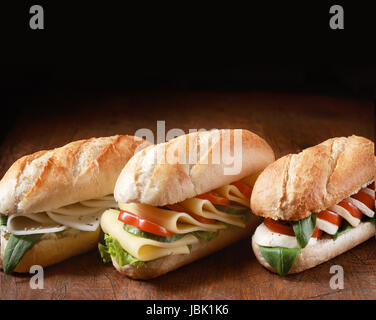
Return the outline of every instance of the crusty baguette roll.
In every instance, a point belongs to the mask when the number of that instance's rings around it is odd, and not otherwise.
[[[75,141],[62,147],[47,151],[41,151],[23,157],[16,161],[6,173],[0,182],[0,214],[35,213],[57,208],[80,201],[104,196],[113,193],[114,186],[119,173],[125,164],[134,154],[137,150],[148,144],[145,140],[131,136],[123,135]]]
[[[135,155],[124,167],[116,183],[114,194],[116,201],[124,203],[134,202],[158,206],[176,203],[238,180],[262,170],[275,159],[273,151],[266,141],[250,131],[242,129],[231,129],[227,130],[217,130],[192,133],[178,137],[168,142],[148,147]],[[241,136],[241,153],[235,155],[235,161],[241,166],[241,170],[235,174],[223,174],[232,156],[237,152],[235,139]],[[228,152],[222,152],[222,141],[230,141]],[[216,156],[220,155],[220,161],[216,161]]]
[[[245,229],[233,228],[224,229],[220,231],[218,236],[208,242],[202,239],[197,243],[192,245],[191,253],[189,254],[172,255],[154,260],[148,262],[146,266],[139,267],[131,265],[127,265],[120,267],[114,258],[111,256],[114,267],[121,273],[133,279],[146,280],[160,276],[174,270],[224,248],[246,237],[254,231],[256,227],[260,222],[261,218],[254,215],[251,215]]]
[[[309,245],[303,249],[301,251],[293,266],[289,272],[289,274],[298,273],[316,266],[329,260],[353,248],[374,236],[376,232],[375,224],[371,222],[362,222],[360,225],[346,232],[334,240],[328,236],[318,240],[315,244]],[[267,268],[269,270],[275,273],[276,272],[268,263],[262,255],[259,249],[259,245],[255,241],[254,235],[252,238],[252,246],[254,253],[260,264]]]
[[[308,217],[314,212],[319,212],[337,203],[355,193],[373,181],[375,176],[374,165],[374,143],[366,138],[353,135],[349,137],[332,138],[312,147],[308,148],[297,154],[289,154],[279,159],[267,167],[258,178],[253,189],[251,200],[251,209],[255,214],[277,220],[295,221]]]
[[[97,247],[100,235],[100,228],[97,228],[97,230],[88,232],[84,231],[71,232],[67,231],[63,232],[61,236],[44,239],[39,240],[30,250],[28,250],[13,271],[19,273],[26,273],[30,272],[30,267],[34,265],[38,265],[45,267],[58,263],[72,257],[89,251]],[[1,268],[7,242],[8,241],[1,235],[0,268]]]

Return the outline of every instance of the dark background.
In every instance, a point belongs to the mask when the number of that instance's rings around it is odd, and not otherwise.
[[[2,105],[1,140],[18,115],[27,112],[33,117],[47,117],[57,112],[56,106],[42,103],[44,96],[59,100],[59,107],[74,112],[70,97],[86,98],[134,93],[197,91],[222,92],[242,92],[263,91],[325,95],[373,100],[376,96],[376,66],[373,46],[376,27],[372,9],[366,4],[358,5],[348,1],[306,2],[285,3],[275,2],[249,4],[245,6],[224,4],[207,5],[190,3],[174,4],[159,4],[121,5],[112,1],[86,4],[75,1],[54,2],[40,1],[34,2],[26,1],[19,4],[5,4],[2,22],[2,57],[0,65],[0,90]],[[345,30],[331,30],[329,26],[329,7],[334,4],[343,5],[345,13]],[[45,30],[31,30],[28,24],[30,16],[29,9],[32,4],[43,5],[45,16]]]

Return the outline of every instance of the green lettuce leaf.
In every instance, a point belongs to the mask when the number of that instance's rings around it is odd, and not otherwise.
[[[302,248],[294,248],[272,247],[258,246],[262,255],[268,263],[279,275],[283,276],[287,275],[290,270],[298,257],[298,256]]]
[[[308,217],[304,219],[294,222],[292,222],[293,229],[297,240],[298,245],[302,248],[306,247],[311,237],[316,226],[316,213],[314,213]]]
[[[98,244],[98,248],[102,258],[105,263],[111,261],[110,256],[114,257],[118,263],[120,267],[128,264],[138,266],[136,267],[141,267],[147,264],[147,262],[141,261],[136,258],[122,248],[119,242],[114,238],[106,234],[104,240],[106,245]]]
[[[212,240],[213,239],[218,236],[219,232],[219,230],[217,231],[197,231],[193,232],[193,235],[198,236],[196,237],[202,238],[208,241]]]
[[[11,234],[7,243],[5,250],[3,261],[3,269],[6,274],[11,274],[28,250],[30,250],[34,245],[34,244],[38,242],[43,235],[43,234],[18,235],[17,235]]]

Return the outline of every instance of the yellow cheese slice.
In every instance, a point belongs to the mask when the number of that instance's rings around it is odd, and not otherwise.
[[[174,242],[169,243],[165,243],[141,237],[138,237],[128,232],[123,229],[124,224],[118,220],[119,210],[109,209],[104,212],[100,222],[102,229],[105,233],[118,240],[123,249],[141,261],[148,261],[174,254],[189,254],[190,252],[188,245],[191,245],[199,241],[196,237],[191,234],[189,234]]]
[[[242,218],[242,216],[230,214],[217,210],[211,202],[207,200],[195,198],[191,198],[184,201],[179,204],[183,205],[186,208],[192,212],[196,214],[210,219],[214,219],[233,225],[244,228],[245,224]]]
[[[145,219],[164,227],[171,232],[179,234],[192,232],[197,231],[215,231],[219,229],[225,229],[226,227],[223,223],[217,222],[210,224],[202,223],[198,221],[188,214],[183,212],[178,212],[154,207],[149,205],[143,204],[126,204],[120,203],[119,206],[121,210],[125,210],[133,213],[143,219]]]

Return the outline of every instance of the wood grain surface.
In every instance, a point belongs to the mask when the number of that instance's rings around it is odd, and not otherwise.
[[[355,134],[374,139],[374,106],[370,101],[356,100],[322,96],[294,95],[262,92],[258,93],[174,92],[86,95],[81,94],[51,95],[31,99],[26,110],[18,113],[0,147],[0,177],[4,174],[11,164],[21,156],[43,149],[55,148],[76,139],[117,134],[134,134],[139,128],[149,128],[156,134],[157,120],[166,120],[166,129],[179,128],[185,131],[196,128],[246,128],[265,138],[273,148],[277,158],[289,153],[294,153],[331,137]],[[79,256],[45,269],[44,289],[31,290],[29,284],[31,275],[6,275],[0,272],[0,299],[7,299],[376,299],[376,240],[373,238],[352,250],[308,271],[282,278],[265,270],[256,260],[251,249],[249,238],[214,254],[159,278],[147,282],[128,279],[119,274],[109,265],[103,264],[95,251]],[[329,283],[331,276],[329,270],[332,265],[340,265],[345,269],[344,290],[331,290]],[[38,106],[50,106],[54,112],[49,112]]]

